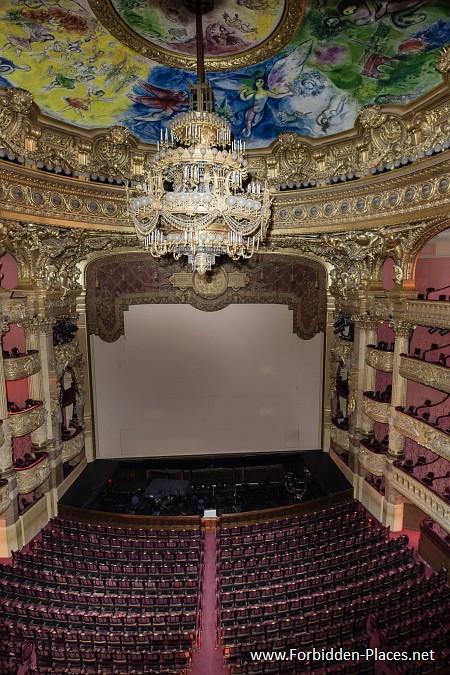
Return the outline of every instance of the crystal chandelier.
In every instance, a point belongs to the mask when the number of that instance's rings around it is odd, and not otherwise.
[[[176,115],[158,143],[157,152],[148,168],[144,172],[144,180],[128,198],[128,209],[139,239],[155,258],[171,253],[177,259],[186,255],[193,271],[203,274],[214,266],[216,257],[226,254],[234,260],[251,257],[265,238],[271,211],[269,187],[249,178],[244,143],[240,141],[231,142],[231,129],[228,122],[213,112],[213,96],[211,87],[205,80],[201,12],[197,2],[197,84],[190,86],[191,101],[189,112]]]

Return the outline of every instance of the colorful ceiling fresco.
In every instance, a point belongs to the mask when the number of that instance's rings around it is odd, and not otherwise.
[[[256,64],[232,70],[208,73],[214,92],[217,112],[228,119],[237,138],[247,139],[248,147],[265,147],[283,132],[289,131],[314,137],[328,136],[351,128],[361,107],[368,104],[407,104],[442,81],[434,66],[440,49],[450,42],[450,3],[445,0],[312,0],[306,8],[304,19],[294,38],[278,53]],[[22,87],[31,91],[44,113],[87,129],[122,124],[143,141],[155,142],[174,114],[186,109],[189,82],[196,77],[192,71],[169,67],[134,52],[106,30],[89,6],[88,0],[3,0],[0,9],[0,85]],[[282,5],[271,0],[216,0],[218,14],[211,14],[210,26],[231,16],[230,33],[243,42],[262,39],[265,28],[256,18],[256,7]],[[170,33],[172,16],[174,30],[186,29],[186,36],[179,34],[173,44],[184,50],[192,36],[182,18],[185,14],[174,15],[170,10],[181,5],[173,0],[153,0],[165,17],[163,42]],[[142,17],[149,8],[148,0],[113,0],[125,19],[126,12]]]

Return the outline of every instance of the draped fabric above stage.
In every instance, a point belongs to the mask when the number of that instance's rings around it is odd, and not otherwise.
[[[261,255],[242,263],[225,262],[204,277],[191,273],[185,265],[171,259],[156,260],[144,252],[121,255],[109,255],[98,258],[87,266],[87,320],[89,333],[98,335],[107,342],[112,342],[125,333],[123,311],[136,304],[188,304],[205,311],[219,310],[232,303],[273,304],[287,304],[293,311],[293,330],[301,338],[310,339],[317,333],[324,330],[326,321],[326,272],[324,267],[312,259],[281,255]]]

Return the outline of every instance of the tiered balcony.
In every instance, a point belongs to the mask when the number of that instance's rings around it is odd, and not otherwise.
[[[364,392],[363,401],[364,412],[366,416],[375,421],[386,424],[389,423],[389,419],[391,406],[390,402],[381,401],[371,396],[366,392]]]
[[[9,484],[8,480],[4,479],[0,479],[0,514],[5,512],[7,510],[11,503]]]
[[[45,422],[46,414],[46,409],[42,402],[38,402],[33,407],[27,408],[17,412],[8,412],[8,419],[10,426],[12,437],[19,437],[31,433],[40,427]]]
[[[450,393],[450,368],[440,364],[427,361],[402,354],[400,358],[400,375],[405,378],[434,388],[446,393]]]
[[[365,360],[366,364],[378,370],[386,372],[393,372],[393,363],[394,355],[393,351],[389,351],[382,349],[380,349],[372,345],[367,345],[366,351],[366,355]]]
[[[15,357],[5,358],[3,362],[4,367],[5,379],[7,381],[17,380],[28,377],[40,371],[40,364],[39,351],[34,350],[20,356]]]
[[[349,451],[349,434],[348,429],[344,429],[337,424],[335,420],[332,420],[330,431],[331,438],[334,443],[345,451]]]
[[[19,494],[28,494],[44,483],[50,475],[49,454],[43,451],[35,462],[25,467],[14,467],[19,491]]]
[[[437,522],[446,532],[450,532],[450,504],[411,475],[403,470],[398,463],[394,463],[391,479],[392,483],[396,490]]]
[[[411,439],[421,445],[450,461],[450,435],[442,430],[428,423],[419,417],[407,414],[400,408],[396,408],[393,412],[393,417],[392,419],[395,429],[404,436]]]
[[[65,462],[72,460],[74,458],[83,450],[85,441],[84,437],[84,433],[82,427],[79,427],[73,436],[63,441],[62,456],[62,461]]]

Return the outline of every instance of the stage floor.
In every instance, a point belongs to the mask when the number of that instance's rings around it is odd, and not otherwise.
[[[74,484],[61,499],[59,503],[64,506],[114,513],[157,516],[203,515],[204,509],[215,509],[218,515],[281,507],[351,490],[351,486],[328,455],[320,450],[312,450],[307,452],[232,456],[183,458],[175,459],[97,460],[89,464]],[[148,488],[155,480],[160,487],[155,496]],[[179,495],[173,488],[177,481],[184,486]]]

